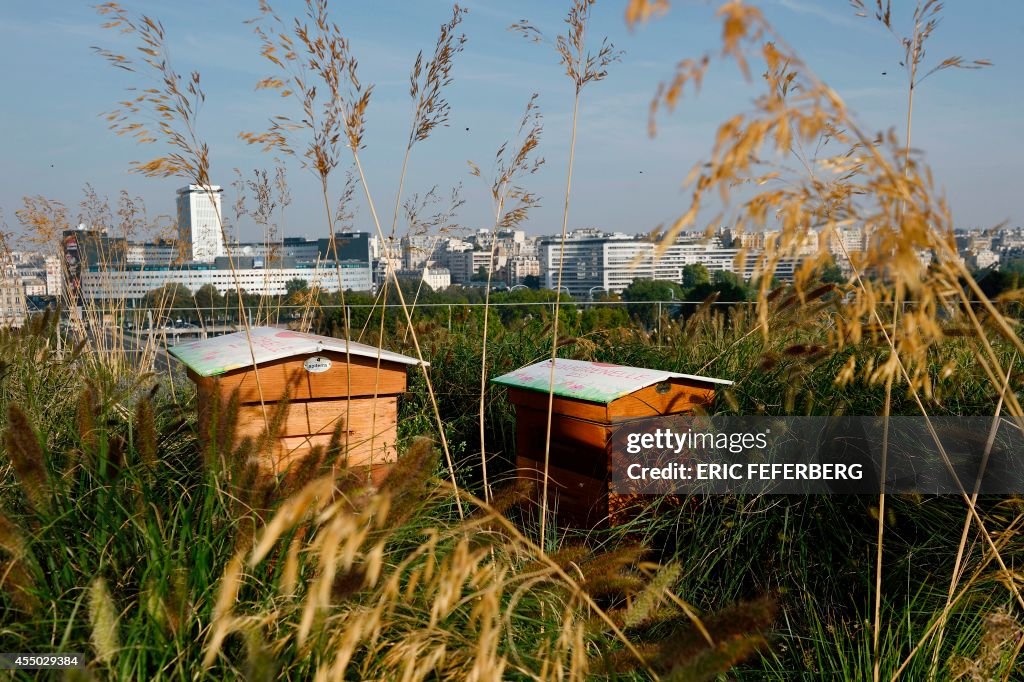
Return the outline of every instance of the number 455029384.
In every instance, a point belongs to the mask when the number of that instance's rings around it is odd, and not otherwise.
[[[28,653],[0,653],[0,670],[62,669],[79,668],[85,667],[86,662],[83,654],[77,653],[34,654]]]

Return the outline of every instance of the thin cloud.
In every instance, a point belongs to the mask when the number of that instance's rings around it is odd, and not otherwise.
[[[110,33],[97,25],[86,23],[75,23],[59,21],[47,21],[35,22],[12,19],[0,19],[0,33],[8,33],[26,36],[40,36],[61,35],[85,37],[95,39]]]
[[[819,4],[805,2],[801,0],[777,0],[778,5],[794,13],[815,17],[837,26],[857,28],[864,30],[870,30],[868,23],[844,12],[833,10]]]

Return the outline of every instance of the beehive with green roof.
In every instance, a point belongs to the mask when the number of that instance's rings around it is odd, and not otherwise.
[[[532,481],[539,488],[544,476],[545,443],[547,438],[549,400],[551,408],[551,440],[548,461],[548,488],[553,507],[566,520],[592,525],[607,522],[615,505],[615,497],[609,494],[612,438],[615,430],[632,421],[659,416],[690,413],[708,408],[714,399],[716,389],[732,384],[728,380],[653,369],[559,358],[530,365],[493,379],[494,383],[505,386],[516,411],[516,448],[517,476]]]

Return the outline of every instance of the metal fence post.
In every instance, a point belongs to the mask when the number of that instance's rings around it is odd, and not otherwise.
[[[662,305],[661,301],[657,301],[657,331],[658,345],[661,346],[661,335],[662,313]]]

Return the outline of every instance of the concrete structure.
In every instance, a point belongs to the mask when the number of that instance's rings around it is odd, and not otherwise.
[[[178,239],[185,249],[184,260],[193,260],[199,262],[211,262],[215,257],[227,255],[223,236],[221,206],[222,187],[216,186],[189,185],[177,191]]]
[[[54,297],[60,297],[63,291],[63,277],[60,259],[54,256],[44,256],[43,275],[46,285],[46,295]]]
[[[25,297],[55,297],[60,296],[63,290],[63,276],[60,258],[51,255],[47,256],[37,252],[14,251],[9,254],[7,266],[10,270],[9,276],[21,280]]]
[[[975,270],[981,270],[998,266],[1000,262],[1000,256],[989,249],[978,249],[976,250],[968,251],[964,257],[964,261],[968,268]]]
[[[669,246],[655,258],[655,278],[682,283],[682,274],[684,266],[701,264],[711,273],[719,271],[734,272],[746,280],[754,279],[758,274],[759,260],[763,252],[752,247],[742,248],[728,248],[723,246],[716,239],[703,242],[678,242]],[[793,259],[785,259],[776,270],[775,276],[781,279],[791,278],[793,273]]]
[[[23,292],[26,297],[31,296],[38,297],[47,295],[47,285],[45,280],[33,277],[26,277],[21,279]]]
[[[408,235],[401,238],[400,245],[402,264],[402,270],[415,270],[421,268],[425,265],[434,265],[433,253],[439,239],[429,235]]]
[[[848,255],[865,252],[868,246],[869,230],[862,226],[851,226],[838,229],[836,234],[829,235],[829,250],[840,263],[844,262]]]
[[[74,300],[141,299],[149,292],[169,284],[181,284],[194,292],[209,283],[222,293],[240,288],[251,295],[283,295],[287,281],[301,279],[323,291],[334,292],[339,290],[372,291],[371,239],[365,232],[339,232],[331,239],[284,238],[280,243],[232,243],[226,246],[221,238],[220,219],[220,188],[213,185],[208,193],[195,184],[178,191],[179,222],[181,241],[131,242],[82,227],[64,232],[64,273]]]
[[[155,242],[144,242],[130,243],[127,248],[127,262],[131,264],[161,265],[166,266],[183,263],[188,260],[185,245],[174,241],[166,240],[159,240]]]

